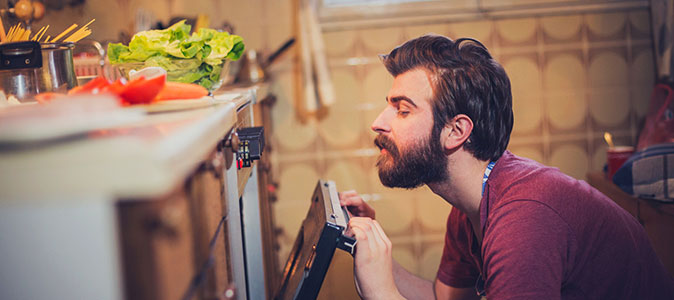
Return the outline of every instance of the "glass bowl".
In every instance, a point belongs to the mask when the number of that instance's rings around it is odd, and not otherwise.
[[[167,80],[176,82],[191,83],[199,84],[203,86],[210,92],[219,88],[222,84],[223,80],[229,73],[229,60],[223,60],[222,64],[218,66],[214,66],[208,65],[196,59],[168,59],[171,64],[159,64],[151,59],[144,62],[132,62],[115,64],[114,66],[118,69],[122,76],[129,80],[129,72],[133,70],[137,71],[146,67],[163,67],[167,72]]]

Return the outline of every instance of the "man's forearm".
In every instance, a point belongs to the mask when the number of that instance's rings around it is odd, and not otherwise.
[[[399,291],[405,298],[410,300],[417,299],[435,299],[432,282],[421,278],[407,271],[394,260],[393,263],[393,272],[395,283]]]

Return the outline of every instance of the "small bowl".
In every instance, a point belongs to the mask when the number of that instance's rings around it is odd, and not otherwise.
[[[129,72],[133,70],[137,71],[146,67],[153,67],[157,65],[152,64],[148,64],[145,62],[131,62],[127,63],[114,64],[124,78],[125,77],[128,81],[129,77]],[[229,66],[229,60],[224,60],[221,66],[221,70],[218,77],[213,81],[213,85],[207,89],[211,92],[219,88],[222,84],[223,80],[229,72],[228,70]],[[187,70],[183,69],[178,69],[176,70],[167,70],[167,80],[172,81],[177,81],[173,80],[177,73],[183,73]],[[174,59],[188,62],[197,60],[195,59]],[[196,81],[191,83],[197,83]]]

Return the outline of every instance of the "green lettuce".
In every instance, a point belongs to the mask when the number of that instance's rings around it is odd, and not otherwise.
[[[141,63],[138,68],[157,66],[166,69],[168,74],[167,80],[188,83],[197,83],[209,89],[218,81],[225,60],[239,60],[245,48],[243,40],[240,36],[205,28],[200,29],[190,35],[191,27],[183,20],[163,30],[150,30],[140,32],[134,35],[128,46],[118,43],[112,43],[108,45],[108,57],[111,64]]]

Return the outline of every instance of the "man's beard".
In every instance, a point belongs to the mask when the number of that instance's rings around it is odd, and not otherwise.
[[[444,153],[439,140],[440,130],[433,128],[430,137],[423,140],[419,143],[408,148],[402,153],[390,139],[382,135],[377,136],[374,142],[377,147],[387,150],[388,155],[380,155],[376,164],[379,172],[379,177],[383,185],[389,187],[397,187],[411,189],[421,186],[421,185],[445,180],[448,176],[446,168],[447,166],[447,158]]]

